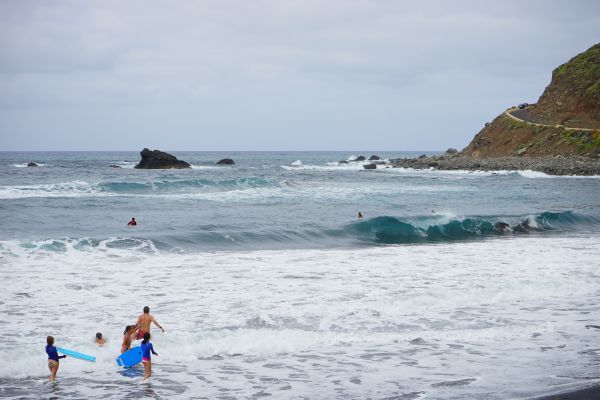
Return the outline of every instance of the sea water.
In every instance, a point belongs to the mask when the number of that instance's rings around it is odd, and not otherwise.
[[[133,170],[139,156],[136,152],[30,153],[0,153],[0,360],[0,398],[198,398],[247,399],[260,397],[322,399],[523,399],[540,394],[585,386],[600,381],[599,315],[600,273],[600,178],[554,177],[529,171],[476,172],[391,169],[382,163],[376,170],[363,170],[363,162],[338,163],[361,154],[292,152],[250,153],[173,152],[194,166],[188,170]],[[143,385],[141,368],[125,370],[116,366],[124,327],[133,322],[146,304],[167,332],[152,327],[152,341],[159,356],[153,357],[153,378]],[[61,361],[57,382],[47,382],[45,336],[54,335],[58,346],[97,356],[96,364],[69,358]],[[384,159],[420,155],[398,152],[378,153]],[[218,167],[214,163],[225,156],[233,158],[237,165]],[[101,349],[92,340],[99,330],[108,341]],[[139,222],[137,227],[126,227],[132,216]],[[40,167],[24,167],[31,160]]]

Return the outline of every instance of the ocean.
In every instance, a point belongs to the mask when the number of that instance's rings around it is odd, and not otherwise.
[[[386,160],[422,154],[400,152],[171,152],[194,166],[188,170],[137,170],[138,152],[0,152],[0,324],[0,398],[65,398],[248,399],[265,397],[288,399],[522,399],[600,382],[599,314],[600,271],[600,177],[557,177],[531,171],[474,172],[394,169],[382,164],[375,170],[363,170],[363,162],[338,162],[375,154]],[[159,356],[153,357],[153,377],[144,384],[140,367],[124,371],[116,365],[125,325],[133,323],[146,304],[166,332],[153,327],[151,340]],[[44,347],[47,334],[56,337],[56,345],[96,356],[95,364],[70,358],[61,361],[57,382],[49,383]],[[101,349],[93,343],[98,330],[108,341]],[[216,160],[233,157],[236,166],[215,166]],[[126,225],[133,216],[139,222],[135,228]],[[28,161],[38,162],[39,167],[25,167]]]

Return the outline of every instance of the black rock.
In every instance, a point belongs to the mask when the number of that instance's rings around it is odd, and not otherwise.
[[[510,226],[508,223],[502,222],[496,222],[494,226],[496,230],[503,231],[509,230]]]
[[[217,165],[233,165],[235,164],[234,160],[233,160],[229,158],[224,158],[226,159],[222,159],[217,162]]]
[[[423,154],[419,156],[418,159],[423,159],[428,157],[424,154]]]
[[[38,164],[34,162],[29,162],[28,164],[27,162],[27,167],[38,167]]]
[[[146,148],[144,148],[140,153],[142,160],[134,167],[138,169],[178,169],[191,168],[190,164],[184,161],[178,159],[173,155],[157,150],[152,151]]]
[[[344,160],[342,160],[337,163],[339,164],[348,164],[348,161]]]
[[[114,164],[110,164],[109,167],[112,168],[122,168],[118,165]]]
[[[361,156],[363,155],[359,156],[354,160],[357,161],[364,161],[366,160],[365,156]]]
[[[372,164],[367,164],[363,166],[363,168],[368,170],[372,169],[376,169],[377,168],[376,164],[370,163]]]
[[[381,158],[380,157],[376,155],[373,155],[369,157],[368,160],[370,161],[381,160]]]
[[[445,153],[446,154],[452,155],[453,154],[457,154],[458,152],[458,150],[454,148],[448,148]]]

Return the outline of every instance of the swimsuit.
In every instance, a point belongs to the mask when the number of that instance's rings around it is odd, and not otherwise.
[[[46,347],[46,351],[48,355],[48,364],[49,368],[51,368],[55,365],[59,363],[59,359],[62,358],[66,358],[66,355],[58,356],[57,350],[56,347],[55,347],[51,345],[47,345]]]

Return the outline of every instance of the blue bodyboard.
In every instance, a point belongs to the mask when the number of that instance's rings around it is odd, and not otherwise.
[[[118,365],[127,368],[132,367],[141,362],[142,362],[142,352],[141,347],[137,346],[123,353],[118,357],[117,357],[116,361]]]
[[[68,356],[84,360],[86,361],[95,362],[96,358],[96,357],[85,354],[75,351],[67,349],[57,347],[57,352],[64,354]]]

